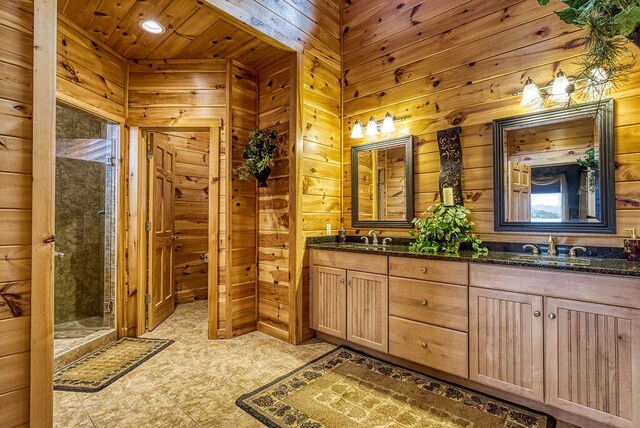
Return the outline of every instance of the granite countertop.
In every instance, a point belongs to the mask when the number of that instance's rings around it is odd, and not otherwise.
[[[557,270],[636,277],[640,277],[640,262],[630,262],[624,259],[612,258],[604,258],[578,257],[582,260],[589,259],[589,265],[578,265],[558,264],[552,263],[570,259],[566,257],[551,257],[547,260],[541,255],[542,261],[512,260],[515,256],[527,256],[522,253],[498,251],[490,251],[487,256],[482,256],[470,251],[461,251],[457,254],[451,255],[442,253],[436,254],[426,254],[410,252],[407,245],[390,245],[384,248],[368,249],[363,245],[354,245],[353,241],[343,244],[333,241],[321,240],[309,240],[308,248],[335,251],[343,251],[353,253],[369,254],[415,258],[420,259],[455,261],[475,263],[481,263],[552,270]]]

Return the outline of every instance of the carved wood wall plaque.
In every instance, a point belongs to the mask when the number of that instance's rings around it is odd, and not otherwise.
[[[442,188],[453,187],[454,204],[458,205],[463,205],[463,197],[461,181],[462,169],[462,154],[460,134],[461,132],[461,127],[455,127],[444,130],[438,131],[437,135],[440,158],[440,166],[439,185],[440,201],[444,200]]]

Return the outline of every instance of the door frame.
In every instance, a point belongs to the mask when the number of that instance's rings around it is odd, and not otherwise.
[[[128,287],[124,285],[121,292],[125,299],[122,309],[125,313],[125,323],[135,317],[135,330],[128,333],[139,337],[146,332],[146,306],[144,297],[147,283],[148,260],[146,223],[148,216],[147,200],[148,182],[148,167],[146,134],[150,132],[187,132],[209,130],[209,193],[208,216],[208,339],[218,338],[218,309],[217,305],[218,295],[219,271],[218,272],[220,171],[218,157],[220,150],[222,119],[211,119],[205,127],[201,122],[193,126],[175,126],[155,127],[133,126],[129,128],[129,228],[128,232],[129,276]]]

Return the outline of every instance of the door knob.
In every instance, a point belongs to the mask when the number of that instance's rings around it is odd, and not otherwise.
[[[340,283],[344,284],[345,282],[345,280],[344,279],[340,279]]]
[[[552,320],[556,319],[557,316],[555,315],[557,314],[551,313],[548,316],[548,318]]]
[[[172,236],[171,234],[171,239],[174,240],[174,241],[178,239],[178,235],[177,234],[173,234]]]
[[[422,269],[421,267],[421,272],[423,273],[427,273],[427,268],[423,267]]]
[[[428,301],[423,299],[424,300],[421,300],[420,304],[424,306],[426,306],[428,303]]]
[[[426,349],[428,346],[426,342],[422,342],[421,345],[421,347]]]
[[[540,311],[536,311],[533,313],[534,317],[539,317],[541,316],[541,312]]]

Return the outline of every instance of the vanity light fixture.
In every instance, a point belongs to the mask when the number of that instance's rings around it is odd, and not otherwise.
[[[594,68],[589,74],[586,85],[584,90],[586,94],[589,99],[598,99],[603,98],[607,96],[608,92],[613,86],[610,80],[609,75],[606,71],[601,68]]]
[[[351,138],[358,139],[364,138],[361,121],[357,120],[356,121],[352,129],[351,136]]]
[[[140,21],[139,25],[141,28],[147,32],[154,34],[161,34],[165,32],[165,27],[161,24],[155,20],[147,19],[148,20],[144,20]]]
[[[375,136],[379,133],[378,126],[376,119],[372,116],[371,116],[367,125],[366,132],[366,136],[370,137]]]
[[[351,133],[351,138],[358,139],[364,138],[365,134],[368,137],[373,137],[377,135],[381,132],[385,134],[396,132],[395,121],[391,113],[387,112],[383,120],[377,121],[372,115],[367,124],[366,129],[363,136],[363,128],[362,123],[358,120],[355,121]]]
[[[392,115],[388,112],[387,112],[384,118],[381,130],[384,133],[391,133],[396,131]]]
[[[522,98],[521,105],[524,106],[533,105],[539,103],[541,100],[540,92],[539,89],[533,80],[529,77],[525,83],[524,89],[522,94]]]
[[[566,101],[570,94],[568,90],[570,83],[565,73],[561,70],[559,70],[553,82],[551,91],[550,95],[550,99],[556,102],[561,102]]]

